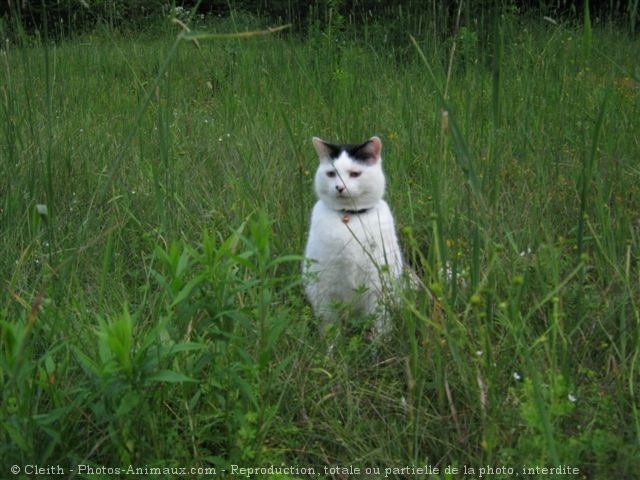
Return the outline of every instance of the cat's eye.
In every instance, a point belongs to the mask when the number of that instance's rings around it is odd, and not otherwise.
[[[348,173],[351,178],[356,178],[360,176],[362,172],[358,171],[352,171]]]
[[[334,178],[336,176],[336,172],[334,171],[327,171],[326,174],[329,178]]]

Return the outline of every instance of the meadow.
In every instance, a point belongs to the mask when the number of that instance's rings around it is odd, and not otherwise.
[[[208,20],[187,30],[177,22],[152,32],[97,31],[53,42],[30,37],[0,46],[0,299],[0,477],[31,478],[35,466],[64,469],[57,478],[145,478],[166,468],[161,478],[249,477],[249,468],[265,468],[251,478],[494,478],[635,478],[640,462],[640,39],[613,25],[574,25],[505,13],[486,36],[468,26],[449,33],[434,31],[428,23],[396,34],[391,42],[383,25],[372,24],[354,34],[339,16],[310,27],[304,36],[286,29],[269,33],[263,20],[238,13],[227,19]],[[311,184],[317,161],[310,139],[313,135],[337,142],[363,141],[376,133],[382,138],[387,191],[406,258],[425,286],[405,293],[394,313],[394,331],[383,343],[366,341],[358,318],[344,326],[331,355],[301,291],[300,264],[314,195]]]

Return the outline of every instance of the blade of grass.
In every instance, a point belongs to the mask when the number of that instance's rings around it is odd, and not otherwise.
[[[577,256],[581,257],[584,252],[584,234],[587,211],[588,195],[589,186],[594,174],[594,168],[596,161],[597,151],[605,113],[607,104],[611,91],[607,90],[602,100],[598,113],[592,134],[591,148],[587,156],[584,157],[581,181],[580,194],[580,204],[577,233],[576,238],[577,252]]]

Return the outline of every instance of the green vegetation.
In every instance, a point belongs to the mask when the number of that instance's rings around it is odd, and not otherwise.
[[[0,250],[0,476],[7,477],[13,464],[27,477],[26,465],[61,466],[69,478],[114,478],[102,470],[129,468],[180,468],[213,469],[224,479],[235,464],[243,468],[291,466],[316,469],[317,477],[295,469],[253,478],[359,478],[323,467],[360,468],[360,478],[376,478],[365,470],[391,468],[388,478],[478,478],[481,468],[494,468],[493,479],[524,478],[632,478],[640,469],[640,50],[638,39],[609,25],[557,25],[504,11],[485,32],[466,25],[447,36],[426,24],[388,39],[378,22],[352,30],[339,14],[310,26],[305,36],[286,32],[230,38],[188,32],[175,23],[156,33],[120,34],[105,29],[54,43],[33,37],[2,43],[0,54]],[[395,331],[383,344],[368,343],[355,324],[347,328],[330,355],[301,292],[300,263],[313,201],[312,176],[317,164],[310,136],[354,142],[375,134],[382,136],[388,191],[406,257],[427,288],[407,293],[395,313]],[[238,13],[227,19],[200,21],[198,32],[263,31],[261,20]],[[522,470],[563,466],[579,469],[579,475],[531,474]],[[173,470],[162,478],[196,478]],[[432,467],[430,476],[405,467]]]

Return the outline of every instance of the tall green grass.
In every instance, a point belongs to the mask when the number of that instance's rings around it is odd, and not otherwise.
[[[497,17],[488,34],[463,26],[445,38],[424,24],[401,44],[386,43],[380,25],[368,25],[365,37],[355,36],[339,16],[310,29],[307,38],[285,33],[234,39],[212,36],[239,29],[262,30],[259,20],[241,15],[206,26],[204,35],[177,28],[165,35],[120,36],[104,32],[58,42],[3,43],[1,55],[0,269],[2,273],[0,355],[0,471],[7,476],[11,465],[62,465],[68,477],[90,477],[76,467],[209,467],[230,472],[230,465],[315,467],[325,479],[324,465],[380,469],[428,464],[444,471],[493,467],[536,467],[571,465],[587,478],[630,478],[639,468],[638,362],[640,354],[640,213],[638,41],[608,26],[573,27],[526,20],[508,12]],[[404,293],[392,335],[381,345],[369,344],[356,328],[348,330],[331,357],[301,292],[299,269],[313,197],[312,180],[316,162],[309,140],[313,134],[345,143],[374,135],[382,136],[388,191],[407,259],[428,289]],[[420,478],[397,469],[388,478]],[[278,478],[307,478],[292,473]]]

